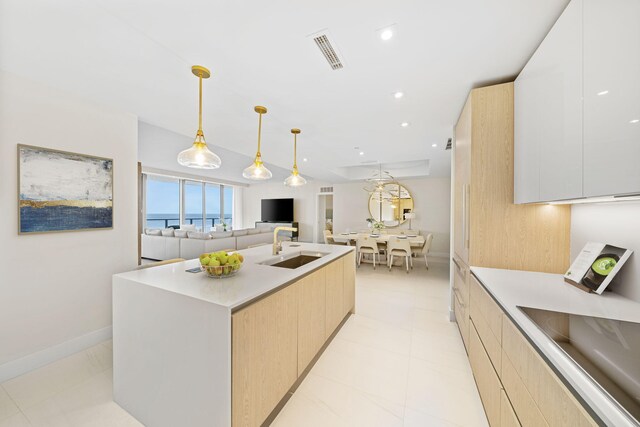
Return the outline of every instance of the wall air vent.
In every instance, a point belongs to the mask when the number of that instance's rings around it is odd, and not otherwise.
[[[333,193],[333,188],[332,186],[330,187],[321,187],[320,189],[320,193]]]
[[[320,50],[323,55],[333,70],[338,70],[343,68],[344,66],[343,62],[340,57],[337,50],[331,42],[328,34],[326,31],[324,31],[311,35],[316,45]]]
[[[452,138],[449,138],[446,145],[445,150],[449,150],[452,149]]]

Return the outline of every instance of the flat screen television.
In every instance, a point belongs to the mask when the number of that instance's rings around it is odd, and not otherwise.
[[[261,199],[261,222],[294,222],[294,207],[293,198],[286,198],[284,199]]]

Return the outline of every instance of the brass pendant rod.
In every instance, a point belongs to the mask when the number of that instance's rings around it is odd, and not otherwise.
[[[294,170],[297,170],[297,136],[294,132],[294,164],[293,166]]]
[[[202,72],[198,72],[199,82],[199,127],[198,129],[199,133],[202,133],[202,82]]]
[[[259,121],[258,138],[258,142],[257,157],[261,157],[260,148],[261,150],[261,131],[262,117],[262,113],[259,113]]]

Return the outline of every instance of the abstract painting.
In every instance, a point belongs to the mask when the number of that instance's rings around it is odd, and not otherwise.
[[[71,231],[94,229],[107,229],[113,227],[113,160],[109,159],[25,145],[18,145],[19,227],[19,234]]]

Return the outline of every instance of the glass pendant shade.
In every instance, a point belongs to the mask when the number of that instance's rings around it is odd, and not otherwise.
[[[272,174],[270,170],[266,168],[266,167],[262,161],[260,149],[261,147],[261,133],[262,115],[267,113],[266,107],[260,106],[256,106],[253,110],[259,114],[258,144],[256,155],[253,163],[243,171],[243,177],[252,180],[266,180],[272,178]]]
[[[291,129],[291,132],[294,136],[294,161],[292,170],[292,174],[287,178],[285,179],[284,184],[287,186],[295,187],[304,185],[307,183],[306,179],[299,174],[297,166],[297,159],[296,161],[297,153],[297,135],[301,133],[300,129],[293,128],[295,129]]]
[[[203,135],[197,135],[192,147],[189,148],[180,152],[178,156],[178,163],[183,166],[202,169],[216,169],[220,167],[222,163],[220,157],[208,149]]]
[[[220,167],[222,163],[220,157],[211,151],[207,146],[202,128],[202,79],[210,78],[210,71],[204,67],[196,65],[192,67],[192,73],[199,78],[199,125],[193,145],[189,148],[180,152],[178,155],[177,160],[180,165],[192,168],[205,169],[216,169]]]
[[[261,159],[260,153],[255,158],[254,162],[248,167],[244,169],[243,173],[243,177],[247,179],[256,180],[266,180],[272,178],[272,174],[270,170],[265,167]]]

